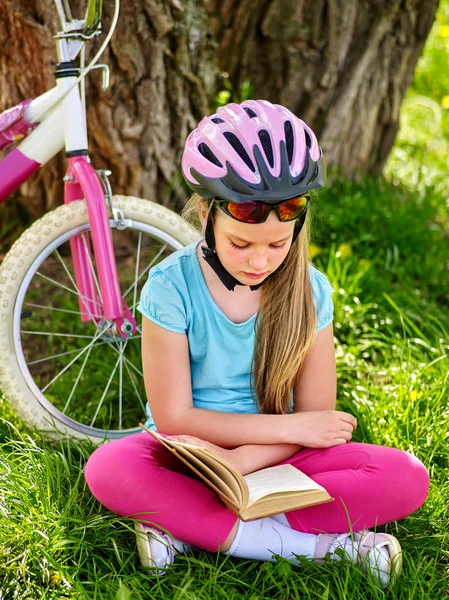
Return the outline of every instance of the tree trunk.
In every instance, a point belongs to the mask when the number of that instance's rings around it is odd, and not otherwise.
[[[327,163],[350,177],[381,171],[392,147],[399,127],[399,110],[407,88],[412,81],[416,65],[435,17],[438,0],[267,0],[257,3],[250,0],[207,0],[207,7],[213,35],[219,42],[219,66],[228,72],[233,85],[237,88],[246,78],[254,87],[254,95],[286,106],[312,126],[323,148]]]
[[[89,74],[87,80],[89,149],[95,169],[108,168],[112,171],[111,181],[114,193],[126,193],[166,204],[180,202],[186,195],[179,172],[181,154],[186,135],[196,126],[199,116],[210,112],[217,86],[219,73],[216,61],[216,43],[208,34],[207,15],[195,0],[167,0],[162,3],[155,0],[122,0],[119,22],[113,38],[99,61],[111,67],[111,85],[107,92],[101,91],[101,75],[97,70]],[[30,96],[38,95],[54,86],[53,72],[57,61],[52,37],[59,27],[52,0],[3,0],[0,4],[0,44],[4,49],[0,74],[0,111],[5,109]],[[34,217],[62,202],[65,159],[62,152],[20,189],[21,202],[25,203]],[[104,3],[103,32],[109,31],[114,5],[112,0]],[[104,39],[103,35],[88,45],[87,64]]]
[[[101,76],[97,71],[88,76],[87,90],[88,100],[89,148],[96,168],[111,168],[113,192],[132,194],[177,207],[186,196],[179,170],[183,144],[188,133],[204,115],[213,111],[215,93],[220,89],[220,70],[227,72],[235,90],[247,79],[253,86],[252,98],[262,98],[285,105],[313,127],[324,150],[328,166],[337,168],[350,177],[380,171],[394,142],[399,123],[399,109],[434,18],[438,0],[231,0],[123,0],[117,30],[101,60],[111,66],[111,87],[105,94],[101,90]],[[30,96],[40,94],[55,84],[52,75],[56,61],[52,35],[59,29],[52,0],[4,0],[0,4],[0,44],[3,49],[0,73],[0,111]],[[21,200],[34,217],[61,203],[65,158],[60,154],[20,189]],[[107,1],[102,30],[108,31],[114,2]],[[88,56],[93,56],[104,36],[89,45]]]

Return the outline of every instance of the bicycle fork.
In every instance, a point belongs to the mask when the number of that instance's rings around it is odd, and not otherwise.
[[[87,204],[98,282],[92,260],[92,254],[88,238],[81,234],[70,241],[82,322],[93,321],[98,325],[104,320],[113,322],[113,326],[106,328],[124,339],[137,331],[136,321],[121,295],[105,196],[101,183],[88,158],[85,109],[81,101],[77,78],[79,72],[70,61],[66,39],[58,40],[59,59],[63,61],[58,63],[56,73],[57,86],[36,99],[30,99],[0,116],[0,148],[5,146],[20,138],[25,138],[22,143],[0,162],[0,202],[65,146],[69,165],[65,180],[65,203],[84,198]]]
[[[77,78],[79,74],[71,59],[71,50],[65,37],[57,37],[58,61],[55,75],[58,89],[63,98],[64,130],[65,147],[69,165],[65,178],[65,204],[75,200],[85,198],[89,218],[96,271],[99,277],[97,282],[92,259],[92,254],[86,234],[77,236],[70,241],[82,321],[94,321],[100,328],[104,319],[113,323],[104,329],[125,339],[137,330],[136,321],[121,295],[112,239],[104,193],[99,179],[88,158],[86,118],[85,105],[81,98]]]
[[[96,280],[89,240],[87,236],[81,235],[70,240],[76,283],[79,294],[79,306],[83,322],[94,320],[97,324],[103,319],[114,321],[116,333],[125,338],[136,332],[136,322],[128,306],[121,296],[118,275],[104,193],[97,174],[88,160],[87,156],[68,157],[69,166],[65,179],[65,203],[85,198],[90,222],[93,248],[98,276],[98,282]]]

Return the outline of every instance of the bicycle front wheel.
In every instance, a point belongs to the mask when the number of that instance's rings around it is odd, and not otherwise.
[[[69,241],[77,236],[91,246],[90,228],[85,201],[81,200],[64,205],[49,213],[30,227],[11,248],[0,269],[0,388],[13,408],[28,426],[39,429],[52,439],[68,435],[100,442],[106,438],[113,439],[141,431],[137,423],[145,418],[146,397],[141,364],[141,319],[136,307],[149,269],[174,251],[200,239],[200,233],[183,221],[179,215],[155,203],[133,197],[113,196],[112,206],[120,210],[125,219],[119,223],[110,218],[114,249],[122,294],[138,324],[137,331],[126,339],[120,338],[110,321],[82,321]],[[95,258],[89,268],[95,273]]]

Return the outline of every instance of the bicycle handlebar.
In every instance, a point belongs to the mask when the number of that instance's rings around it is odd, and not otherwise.
[[[71,16],[69,8],[67,4],[62,0],[54,0],[55,2],[56,8],[58,15],[59,20],[62,28],[64,30],[68,21],[71,20]]]
[[[100,24],[103,7],[103,0],[89,0],[86,12],[86,24],[84,29],[83,34],[89,36],[93,34],[96,30]]]
[[[73,31],[82,37],[88,38],[93,36],[101,24],[101,19],[103,7],[103,0],[88,0],[85,16],[83,20],[73,20],[68,0],[54,0],[59,19],[63,32]]]

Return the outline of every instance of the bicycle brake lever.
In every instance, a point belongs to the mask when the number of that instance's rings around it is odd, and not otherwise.
[[[110,70],[108,65],[98,65],[102,67],[102,90],[105,91],[109,88],[110,78]]]
[[[87,69],[82,69],[81,72],[85,70],[103,69],[102,70],[102,90],[105,91],[108,89],[110,81],[110,73],[109,66],[105,64],[97,64],[90,68],[91,69],[85,68]]]

